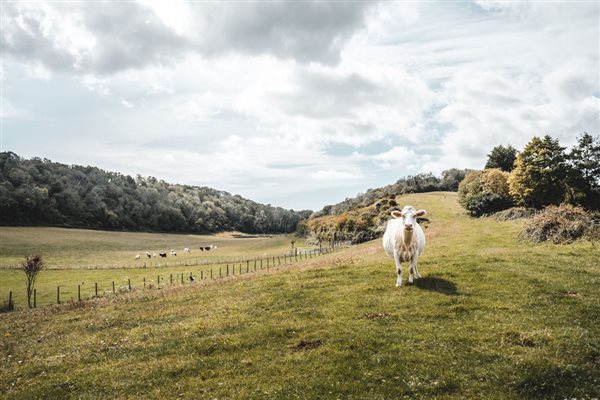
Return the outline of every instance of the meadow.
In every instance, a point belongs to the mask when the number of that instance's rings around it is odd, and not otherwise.
[[[393,263],[383,252],[379,239],[279,269],[183,286],[133,292],[83,302],[0,314],[0,397],[14,399],[45,398],[113,398],[128,399],[167,398],[248,399],[333,398],[356,399],[596,399],[600,397],[600,250],[587,241],[566,245],[532,244],[516,239],[523,222],[469,218],[457,204],[455,193],[430,193],[400,196],[397,203],[428,209],[427,246],[419,261],[422,280],[396,289]]]
[[[188,235],[98,231],[90,230],[55,228],[9,227],[0,227],[0,266],[15,266],[24,259],[24,255],[37,253],[42,255],[47,268],[37,278],[37,305],[56,304],[57,286],[60,286],[60,297],[62,302],[78,299],[78,284],[82,298],[95,297],[97,283],[99,296],[113,292],[113,281],[116,291],[125,289],[131,283],[134,288],[143,287],[145,279],[147,286],[156,286],[160,275],[162,284],[181,282],[181,275],[184,274],[184,282],[189,282],[190,272],[197,279],[210,276],[212,270],[213,278],[219,276],[219,266],[215,262],[229,262],[232,274],[234,264],[239,274],[239,258],[279,256],[290,252],[292,240],[295,248],[305,246],[303,239],[290,235],[279,235],[242,238],[236,238],[237,233],[227,233],[215,235]],[[7,301],[9,291],[13,291],[13,298],[17,306],[27,306],[25,275],[17,269],[0,269],[0,302]],[[147,258],[145,252],[154,253],[167,252],[167,258]],[[199,246],[205,247],[210,245],[218,246],[218,250],[200,251]],[[170,256],[170,248],[177,249],[177,256]],[[220,267],[222,275],[226,274],[226,263]],[[182,252],[184,247],[190,248],[191,253]],[[133,258],[138,254],[142,255],[138,261]],[[243,262],[243,273],[248,265]]]

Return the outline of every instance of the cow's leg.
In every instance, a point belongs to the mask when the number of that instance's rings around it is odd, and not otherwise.
[[[413,259],[412,263],[411,261],[411,266],[414,270],[415,278],[418,279],[422,278],[418,270],[417,264],[418,260],[416,255]]]
[[[402,285],[402,264],[400,260],[399,255],[395,249],[394,254],[394,258],[397,274],[396,288]]]
[[[409,267],[409,283],[412,284],[413,282],[413,275],[415,272],[415,257],[412,258]],[[416,273],[415,276],[416,278]]]

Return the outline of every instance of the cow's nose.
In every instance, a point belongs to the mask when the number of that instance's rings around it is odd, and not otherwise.
[[[412,223],[406,223],[405,226],[405,228],[411,228],[413,227]]]

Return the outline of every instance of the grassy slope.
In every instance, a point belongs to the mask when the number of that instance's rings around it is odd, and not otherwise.
[[[15,265],[23,261],[25,255],[36,252],[42,254],[49,267],[79,267],[110,266],[139,267],[145,262],[153,262],[157,260],[147,260],[144,256],[145,252],[156,253],[164,252],[169,253],[170,249],[176,249],[178,255],[176,259],[169,256],[167,261],[200,258],[207,259],[243,254],[251,256],[260,255],[266,252],[283,252],[290,249],[290,239],[290,235],[277,235],[268,240],[261,238],[233,239],[227,234],[211,235],[167,234],[99,231],[90,230],[38,227],[0,227],[0,265]],[[197,247],[212,245],[220,247],[216,252],[201,252]],[[192,253],[188,255],[182,252],[185,247],[190,248]],[[140,260],[133,260],[136,254],[143,256]]]
[[[363,244],[290,270],[171,291],[145,292],[133,301],[102,301],[90,307],[1,314],[0,318],[0,395],[9,398],[168,398],[178,396],[190,398],[454,398],[516,399],[531,398],[594,398],[600,395],[600,265],[600,251],[586,242],[567,246],[533,245],[514,240],[520,223],[469,219],[460,211],[454,194],[434,193],[404,196],[398,202],[428,209],[432,223],[426,233],[429,243],[420,261],[423,278],[417,285],[395,289],[394,269],[376,241]]]
[[[61,285],[61,298],[65,301],[77,297],[77,285],[81,283],[82,297],[89,297],[95,294],[94,282],[99,284],[99,292],[112,291],[113,280],[116,287],[126,285],[129,278],[135,288],[143,285],[143,278],[148,284],[157,282],[157,275],[161,275],[161,281],[168,282],[172,273],[175,280],[182,272],[187,277],[191,271],[198,278],[202,269],[207,277],[211,267],[187,266],[164,266],[164,263],[182,262],[207,261],[241,256],[248,257],[282,254],[290,250],[290,240],[296,240],[296,246],[304,246],[303,240],[287,235],[277,235],[267,238],[255,238],[235,239],[226,234],[201,236],[189,235],[112,232],[75,229],[49,228],[26,228],[0,227],[0,264],[7,265],[16,264],[24,260],[24,255],[38,252],[43,255],[49,269],[40,274],[37,281],[38,305],[50,304],[56,302],[56,287]],[[18,307],[26,304],[25,277],[19,270],[0,270],[0,302],[6,302],[9,290],[13,292],[13,297]],[[172,248],[178,249],[178,257],[147,259],[144,252],[168,252]],[[202,253],[197,247],[210,244],[217,245],[219,250]],[[99,270],[77,269],[78,266],[91,267],[127,267],[122,269]],[[214,277],[219,274],[219,266],[212,267]],[[181,250],[188,246],[193,253],[187,254]],[[134,254],[141,254],[141,260],[134,260]],[[52,268],[75,268],[71,270],[56,270]],[[149,267],[144,269],[140,268],[145,262]],[[162,265],[158,268],[153,267],[158,263]]]

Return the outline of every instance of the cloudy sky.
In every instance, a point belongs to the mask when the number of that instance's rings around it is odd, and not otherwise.
[[[262,202],[294,209],[318,209],[370,188],[382,186],[406,175],[452,168],[481,168],[492,146],[509,143],[520,149],[533,135],[551,134],[569,147],[582,132],[600,134],[600,3],[596,1],[537,2],[459,1],[454,2],[268,1],[203,2],[199,1],[1,1],[1,148],[26,157],[38,156],[69,164],[92,165],[133,175],[149,175],[172,182],[210,186]]]

